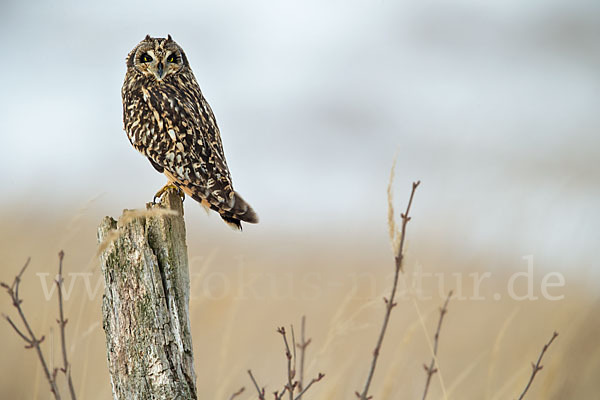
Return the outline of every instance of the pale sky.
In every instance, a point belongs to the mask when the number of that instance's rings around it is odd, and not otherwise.
[[[423,180],[418,207],[425,220],[466,227],[458,239],[472,246],[488,246],[500,242],[525,254],[540,251],[570,263],[598,259],[600,172],[600,4],[596,1],[387,1],[144,1],[128,2],[3,2],[0,6],[0,28],[5,61],[0,78],[0,135],[4,155],[0,159],[3,208],[25,206],[33,213],[49,206],[78,206],[95,197],[94,207],[112,211],[148,201],[165,180],[129,144],[122,129],[120,89],[125,71],[125,55],[148,33],[155,37],[170,34],[184,48],[198,80],[218,119],[235,188],[256,208],[264,225],[310,229],[321,224],[353,222],[371,226],[385,224],[387,179],[394,155],[399,153],[396,199],[402,202],[413,179]]]

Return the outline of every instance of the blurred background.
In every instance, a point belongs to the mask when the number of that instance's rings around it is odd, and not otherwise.
[[[49,292],[60,248],[66,251],[67,284],[72,284],[67,307],[76,386],[82,398],[111,398],[100,312],[102,285],[96,255],[96,227],[104,215],[119,216],[123,208],[141,208],[167,180],[131,147],[122,128],[120,88],[125,74],[125,56],[146,35],[171,36],[184,48],[196,76],[217,117],[235,188],[254,206],[262,221],[238,234],[189,199],[185,203],[192,282],[192,321],[200,393],[205,398],[226,398],[248,381],[245,371],[250,367],[270,391],[284,381],[284,357],[275,326],[297,324],[304,313],[315,345],[309,375],[324,371],[328,377],[314,388],[313,398],[347,398],[362,386],[383,310],[379,299],[389,289],[393,258],[388,238],[386,189],[394,156],[398,156],[393,196],[397,211],[403,208],[413,180],[420,180],[407,242],[406,293],[395,312],[373,392],[380,399],[421,392],[424,378],[421,364],[430,358],[427,338],[433,334],[438,306],[448,290],[462,291],[451,305],[440,350],[441,381],[435,379],[430,398],[513,398],[526,382],[532,361],[555,329],[562,332],[528,398],[595,398],[600,362],[598,305],[600,196],[600,3],[592,0],[482,1],[179,1],[84,2],[60,1],[0,2],[1,49],[7,59],[0,77],[0,133],[1,143],[0,250],[3,256],[2,281],[11,281],[29,255],[33,258],[22,291],[35,328],[47,334],[46,351],[53,355],[55,297]],[[0,324],[2,354],[0,385],[10,398],[50,398],[33,352],[23,350],[7,323]],[[519,300],[509,294],[508,283],[514,274],[529,272],[536,299]],[[472,275],[489,273],[476,297]],[[540,287],[548,273],[556,284],[546,297]],[[528,294],[529,282],[520,277],[515,292]],[[0,310],[14,317],[7,295]],[[420,287],[414,283],[414,274],[428,277]],[[248,389],[242,398],[254,398]]]

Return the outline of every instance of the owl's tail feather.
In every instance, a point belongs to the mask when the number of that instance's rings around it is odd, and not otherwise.
[[[234,229],[242,230],[241,221],[249,223],[258,223],[259,220],[257,215],[249,204],[235,191],[233,207],[227,211],[223,210],[219,210],[220,215],[223,220]]]
[[[233,206],[228,213],[230,217],[233,217],[242,221],[250,223],[258,223],[259,221],[258,216],[252,208],[239,194],[240,193],[234,192],[234,201]]]
[[[233,229],[240,230],[241,232],[242,228],[241,222],[240,220],[235,218],[229,217],[223,214],[220,214],[221,218]]]

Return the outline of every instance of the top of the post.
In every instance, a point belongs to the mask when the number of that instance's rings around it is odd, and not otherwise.
[[[168,188],[162,196],[159,203],[155,204],[151,202],[146,204],[146,208],[149,210],[159,207],[164,209],[168,209],[176,211],[179,215],[183,217],[184,213],[183,206],[183,200],[181,196],[176,189]]]

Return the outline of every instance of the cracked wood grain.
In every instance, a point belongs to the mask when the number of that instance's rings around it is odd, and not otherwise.
[[[189,273],[182,200],[175,191],[168,191],[158,205],[148,204],[145,211],[124,211],[118,221],[106,216],[98,227],[99,255],[105,283],[105,290],[102,303],[103,325],[106,336],[108,362],[114,399],[197,399],[189,314]]]

